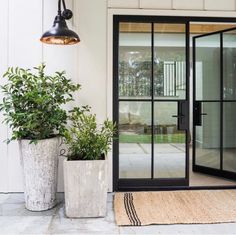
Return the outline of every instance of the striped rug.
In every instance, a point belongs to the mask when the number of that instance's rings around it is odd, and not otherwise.
[[[115,194],[114,206],[116,223],[121,226],[137,226],[155,224],[195,224],[218,223],[236,222],[236,190],[188,190],[184,191],[172,191],[150,192],[119,193]]]

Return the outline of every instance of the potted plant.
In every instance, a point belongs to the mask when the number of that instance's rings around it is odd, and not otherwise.
[[[65,72],[56,72],[54,76],[49,76],[45,75],[45,65],[41,64],[34,72],[20,68],[9,68],[4,75],[8,80],[5,85],[1,86],[1,90],[5,95],[3,101],[0,105],[0,110],[4,112],[5,118],[4,122],[8,124],[12,130],[12,134],[11,138],[7,140],[8,143],[13,140],[18,140],[20,151],[21,161],[23,169],[25,191],[25,198],[26,208],[33,211],[40,211],[49,209],[55,206],[56,202],[57,180],[59,141],[60,136],[64,133],[67,120],[67,112],[61,106],[72,100],[73,100],[72,93],[79,89],[80,85],[74,85],[70,80],[65,77]]]
[[[104,217],[106,214],[106,208],[108,184],[107,173],[107,161],[106,156],[111,144],[115,126],[111,121],[105,120],[103,124],[98,125],[96,121],[96,115],[90,113],[90,109],[87,105],[81,108],[77,107],[72,110],[70,115],[71,127],[67,129],[64,135],[65,137],[65,142],[68,147],[68,156],[64,163],[64,172],[65,206],[66,217]]]

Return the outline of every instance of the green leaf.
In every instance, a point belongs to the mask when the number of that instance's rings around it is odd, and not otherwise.
[[[0,87],[0,89],[5,96],[0,104],[0,111],[2,111],[5,118],[3,122],[7,123],[12,130],[12,136],[8,141],[25,138],[32,140],[32,143],[40,139],[50,138],[56,135],[63,135],[67,121],[67,112],[63,109],[62,105],[72,101],[74,92],[79,90],[80,86],[79,84],[73,84],[72,81],[65,76],[66,72],[57,72],[53,75],[45,75],[45,64],[43,63],[34,69],[33,73],[30,69],[25,69],[17,67],[10,67],[3,76],[8,79],[7,83],[3,86]]]
[[[98,160],[103,158],[107,153],[110,149],[110,147],[116,127],[112,122],[107,119],[102,125],[97,125],[96,115],[90,113],[90,106],[83,106],[81,107],[76,107],[72,110],[69,111],[70,115],[69,117],[71,122],[71,127],[65,131],[64,135],[65,141],[68,146],[69,152],[69,160]]]

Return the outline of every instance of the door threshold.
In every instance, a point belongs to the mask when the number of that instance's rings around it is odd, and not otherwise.
[[[234,186],[182,186],[164,187],[146,187],[148,188],[130,187],[129,188],[123,187],[119,188],[117,192],[127,192],[144,191],[168,191],[185,190],[225,190],[236,189],[236,185]]]

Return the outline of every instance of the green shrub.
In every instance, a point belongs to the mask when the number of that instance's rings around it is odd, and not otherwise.
[[[35,143],[37,140],[50,138],[64,133],[65,129],[65,125],[67,122],[67,113],[61,106],[66,103],[73,100],[72,93],[76,91],[80,88],[79,84],[74,85],[71,80],[67,79],[65,76],[65,72],[55,72],[55,75],[51,76],[45,75],[45,65],[41,64],[38,68],[33,68],[37,71],[34,73],[29,70],[16,67],[17,68],[9,68],[3,76],[9,80],[5,85],[1,86],[1,89],[5,96],[0,106],[0,110],[4,112],[5,117],[4,122],[8,124],[13,129],[12,137],[7,141],[23,139],[30,139]]]
[[[102,125],[98,125],[96,121],[96,114],[90,114],[90,109],[88,106],[84,106],[81,108],[77,107],[70,111],[71,115],[70,114],[71,127],[65,131],[64,138],[65,136],[65,141],[68,146],[69,153],[68,156],[68,160],[99,160],[104,159],[105,156],[110,149],[110,147],[115,129],[115,125],[110,121],[107,118]]]

